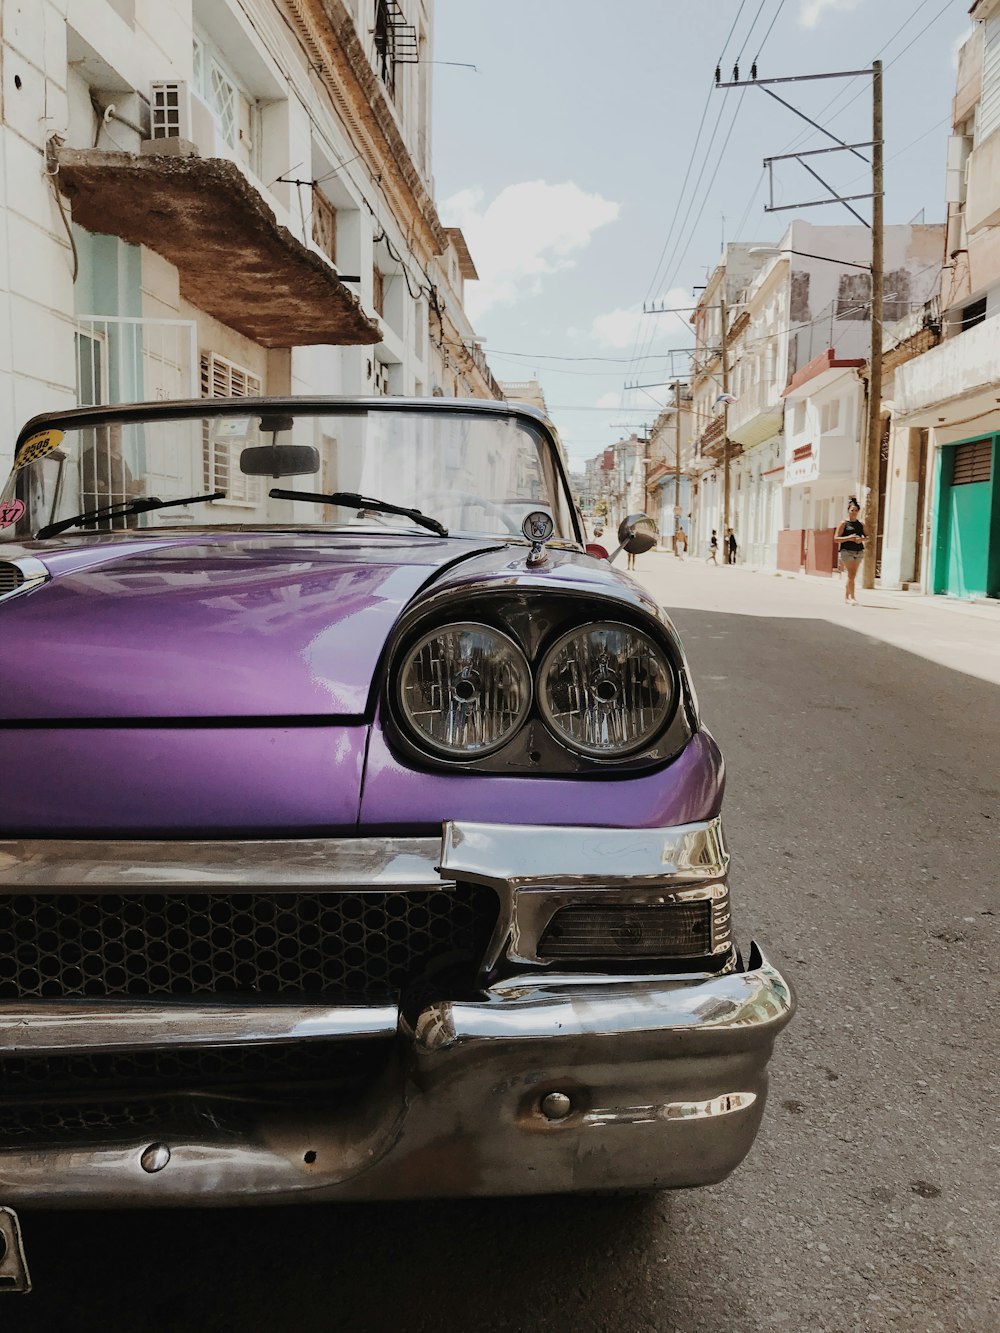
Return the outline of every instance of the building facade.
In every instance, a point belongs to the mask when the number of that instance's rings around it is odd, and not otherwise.
[[[0,131],[9,248],[0,260],[0,302],[7,312],[0,339],[1,466],[6,466],[19,425],[40,410],[113,401],[268,393],[501,395],[463,309],[463,284],[476,274],[460,231],[442,226],[432,199],[430,165],[430,2],[372,0],[94,0],[2,0],[3,119]]]
[[[748,245],[737,250],[735,264],[729,246],[705,291],[694,318],[696,337],[695,407],[701,427],[695,450],[699,468],[698,533],[703,545],[714,528],[721,534],[726,526],[724,442],[729,437],[729,524],[735,531],[742,560],[759,567],[829,574],[834,567],[832,534],[852,493],[861,496],[865,430],[865,370],[870,343],[870,229],[862,226],[817,226],[795,220],[776,245]],[[885,228],[886,321],[899,320],[926,303],[938,280],[942,227],[909,225]],[[720,315],[723,291],[726,297],[725,350]]]
[[[887,505],[890,520],[894,509],[901,514],[901,557],[892,577],[912,582],[924,592],[965,598],[1000,597],[1000,366],[996,351],[1000,337],[1000,0],[977,0],[970,12],[976,26],[959,53],[946,181],[947,233],[938,310],[934,315],[937,337],[894,372],[891,397],[882,409],[891,416],[890,488]]]

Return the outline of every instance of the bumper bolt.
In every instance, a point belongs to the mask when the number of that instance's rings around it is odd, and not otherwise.
[[[168,1164],[171,1155],[168,1147],[163,1144],[155,1143],[148,1146],[141,1155],[140,1164],[143,1170],[150,1174],[158,1172]]]
[[[557,1092],[552,1092],[543,1097],[540,1103],[540,1108],[544,1116],[550,1120],[561,1120],[566,1118],[572,1110],[572,1104],[570,1099],[565,1093]]]

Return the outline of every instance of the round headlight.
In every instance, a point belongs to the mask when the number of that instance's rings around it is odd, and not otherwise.
[[[559,739],[574,750],[589,756],[611,758],[627,755],[648,745],[663,727],[671,711],[674,695],[674,676],[665,653],[645,633],[622,623],[596,623],[567,633],[556,642],[543,659],[539,674],[540,707],[547,724]]]
[[[523,653],[511,639],[486,625],[460,622],[442,627],[420,638],[402,660],[398,696],[403,715],[417,739],[435,752],[457,758],[474,758],[491,753],[511,739],[525,720],[531,701],[531,675]]]

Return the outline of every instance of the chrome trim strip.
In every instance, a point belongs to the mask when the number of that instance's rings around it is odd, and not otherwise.
[[[616,985],[551,987],[543,975],[533,984],[522,976],[513,984],[499,983],[490,989],[488,1002],[461,1001],[432,1004],[418,1018],[414,1036],[418,1050],[432,1051],[472,1042],[514,1039],[576,1038],[589,1040],[650,1034],[661,1055],[669,1053],[666,1044],[672,1036],[682,1040],[683,1048],[693,1055],[697,1052],[699,1039],[737,1038],[740,1033],[754,1032],[756,1041],[772,1040],[791,1019],[796,1000],[790,983],[761,953],[758,946],[752,946],[753,971],[725,973],[716,977],[662,980],[637,985],[618,977]]]
[[[0,603],[22,595],[40,586],[51,579],[51,574],[47,566],[37,558],[25,556],[10,559],[0,558],[0,563],[16,566],[24,576],[24,580],[19,586],[4,593],[0,593]]]
[[[444,824],[441,867],[449,876],[494,887],[505,885],[518,889],[547,886],[551,888],[593,887],[636,888],[642,881],[649,885],[677,884],[724,878],[730,862],[719,817],[704,822],[657,829],[626,829],[556,826],[521,826],[450,821]]]
[[[119,1052],[220,1046],[274,1044],[322,1039],[335,1040],[389,1038],[397,1032],[398,1010],[392,1003],[373,1006],[267,1005],[101,1001],[26,1001],[0,1006],[0,1057],[75,1054],[112,1049]]]
[[[589,1125],[635,1124],[652,1123],[663,1121],[713,1119],[745,1111],[757,1101],[757,1094],[753,1092],[731,1092],[708,1100],[674,1102],[591,1110],[583,1114],[582,1119]]]
[[[498,892],[502,908],[486,966],[492,967],[504,956],[513,963],[553,967],[566,959],[539,958],[538,944],[554,913],[563,907],[576,904],[659,905],[710,898],[713,904],[712,955],[722,955],[732,948],[727,874],[730,860],[719,816],[705,822],[655,829],[625,829],[503,825],[450,821],[443,826],[440,869],[449,879],[484,884]]]
[[[441,845],[437,838],[357,838],[241,841],[160,841],[32,839],[0,841],[0,890],[75,888],[102,891],[185,889],[202,892],[231,887],[256,887],[274,892],[314,889],[373,891],[439,889],[446,887],[436,869]]]

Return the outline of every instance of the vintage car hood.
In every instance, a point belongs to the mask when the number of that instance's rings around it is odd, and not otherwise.
[[[52,580],[30,592],[0,602],[0,720],[359,717],[366,712],[377,663],[391,629],[410,599],[442,570],[496,547],[496,541],[362,534],[218,534],[100,539],[85,544],[53,542],[0,551],[0,560],[29,554],[47,564]]]

